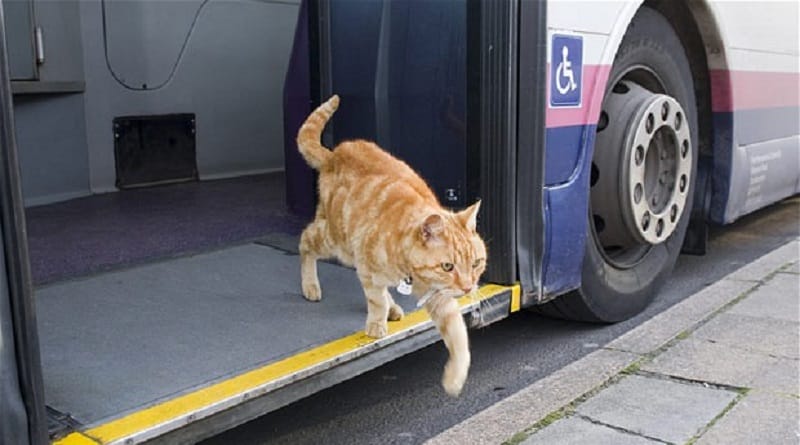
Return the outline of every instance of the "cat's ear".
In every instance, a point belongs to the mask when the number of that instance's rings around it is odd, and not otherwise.
[[[444,223],[443,219],[440,215],[436,214],[431,214],[426,218],[421,227],[421,234],[423,241],[427,243],[434,240],[438,239],[439,234],[443,231],[444,227]]]
[[[481,203],[480,199],[474,204],[466,209],[458,213],[457,215],[459,219],[462,223],[466,229],[473,232],[476,231],[477,221],[477,217]]]

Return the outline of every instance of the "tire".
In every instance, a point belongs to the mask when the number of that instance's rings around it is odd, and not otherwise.
[[[690,217],[697,167],[698,150],[697,111],[693,80],[688,59],[678,37],[666,18],[651,8],[642,7],[629,25],[614,61],[605,94],[592,163],[591,199],[588,217],[588,230],[579,289],[540,306],[538,310],[545,315],[572,320],[609,323],[624,320],[637,314],[649,305],[671,272],[681,249]],[[634,195],[617,194],[616,199],[598,196],[593,191],[597,184],[612,184],[598,165],[615,164],[609,160],[629,149],[628,166],[635,150],[613,142],[613,136],[600,137],[602,132],[624,126],[626,138],[633,138],[631,130],[634,116],[615,116],[605,108],[624,109],[614,94],[630,87],[649,100],[657,98],[674,99],[682,109],[688,129],[681,130],[681,134],[690,134],[690,147],[685,149],[690,159],[677,158],[676,176],[686,173],[688,180],[679,187],[673,177],[671,193],[667,186],[650,186],[674,195],[676,201],[683,199],[681,206],[674,205],[680,216],[670,223],[669,234],[657,242],[642,241],[642,237],[655,236],[644,230],[651,229],[643,220],[625,213],[625,197]],[[683,156],[680,143],[667,137],[668,142],[656,146],[662,160],[665,148],[676,151],[675,157]],[[621,245],[608,246],[605,230],[620,234],[624,241]],[[626,223],[621,230],[619,220],[612,230],[607,228],[603,216],[613,214]],[[646,183],[646,179],[637,184],[630,173],[626,183],[628,190]],[[652,169],[661,181],[662,161],[655,161],[658,167]],[[681,128],[677,121],[667,125],[666,132]],[[686,197],[681,197],[675,190],[685,186]],[[627,179],[621,173],[615,181],[621,184]],[[644,205],[650,207],[650,199],[645,190]],[[647,178],[646,167],[641,167],[642,177]],[[650,144],[645,151],[648,157],[652,149]],[[634,201],[630,197],[628,209],[632,208]],[[626,164],[620,161],[613,169]],[[662,217],[657,224],[664,226]],[[661,192],[655,192],[653,200]]]

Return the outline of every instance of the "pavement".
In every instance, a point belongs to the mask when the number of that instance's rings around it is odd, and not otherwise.
[[[800,239],[795,239],[710,285],[594,352],[517,392],[427,441],[431,445],[460,443],[471,444],[615,444],[800,444]]]

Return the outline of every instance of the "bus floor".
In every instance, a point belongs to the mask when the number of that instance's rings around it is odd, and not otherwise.
[[[82,425],[96,424],[264,365],[362,330],[366,313],[364,297],[354,271],[328,262],[318,264],[324,299],[318,303],[307,302],[300,294],[299,258],[296,254],[254,243],[201,254],[163,261],[46,286],[37,290],[37,311],[47,405],[62,413],[68,413]],[[397,298],[408,312],[415,307],[410,298]]]
[[[283,211],[283,178],[278,174],[204,183],[182,184],[101,195],[28,210],[33,271],[38,285],[35,290],[46,405],[87,428],[114,419],[362,330],[367,308],[354,271],[332,263],[319,263],[319,274],[325,298],[319,303],[310,303],[301,296],[299,264],[296,248],[302,222]],[[415,307],[409,298],[397,299],[409,311]]]

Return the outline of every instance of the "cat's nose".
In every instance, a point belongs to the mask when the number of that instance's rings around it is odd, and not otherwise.
[[[473,289],[472,286],[467,286],[469,287],[462,287],[462,289],[461,290],[466,294],[470,293],[472,290]]]

